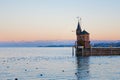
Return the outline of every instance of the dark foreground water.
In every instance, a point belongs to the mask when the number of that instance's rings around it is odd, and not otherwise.
[[[120,80],[120,56],[97,56],[85,57],[81,57],[75,58],[77,57],[73,56],[72,57],[71,48],[62,47],[64,48],[0,48],[0,80],[15,80],[16,77],[19,80]]]

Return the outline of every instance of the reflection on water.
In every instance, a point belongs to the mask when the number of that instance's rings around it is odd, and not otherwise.
[[[76,72],[77,80],[119,80],[120,78],[120,68],[119,70],[120,64],[120,56],[92,56],[88,57],[77,57],[76,60],[77,65]]]
[[[88,80],[89,78],[89,57],[77,57],[76,60],[77,66],[77,70],[76,68],[77,72],[75,73],[77,77],[77,80]]]

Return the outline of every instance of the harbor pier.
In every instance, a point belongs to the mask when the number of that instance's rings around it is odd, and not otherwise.
[[[116,55],[120,55],[120,47],[94,47],[88,48],[79,47],[75,48],[76,50],[76,56],[105,56]]]
[[[109,47],[92,47],[90,43],[90,36],[89,38],[90,32],[89,34],[86,30],[82,30],[79,20],[78,23],[76,31],[76,35],[77,39],[75,43],[75,48],[76,56],[98,56],[113,55],[120,55],[120,47],[111,47],[113,46]]]

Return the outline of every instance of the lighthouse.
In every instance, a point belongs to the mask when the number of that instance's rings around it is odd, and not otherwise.
[[[90,35],[86,30],[82,30],[79,19],[78,22],[78,23],[76,31],[76,35],[77,39],[76,44],[77,42],[77,48],[79,46],[83,46],[85,48],[90,48],[90,42],[89,35]]]

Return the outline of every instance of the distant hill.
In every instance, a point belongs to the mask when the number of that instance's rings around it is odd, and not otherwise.
[[[51,41],[34,41],[28,42],[24,41],[16,42],[0,42],[0,47],[68,47],[73,46],[75,41],[73,40],[53,40]]]
[[[96,42],[94,41],[90,44],[94,47],[111,47],[109,46],[116,47],[120,47],[120,40],[115,40],[117,41],[100,41]]]
[[[74,40],[52,40],[50,41],[33,41],[29,42],[25,41],[16,42],[12,41],[14,42],[0,42],[0,47],[69,47],[74,46],[75,42]],[[111,46],[116,47],[120,47],[120,40],[112,41],[108,41],[110,40],[106,41],[96,40],[92,40],[91,43],[92,46],[95,47],[110,47]]]

